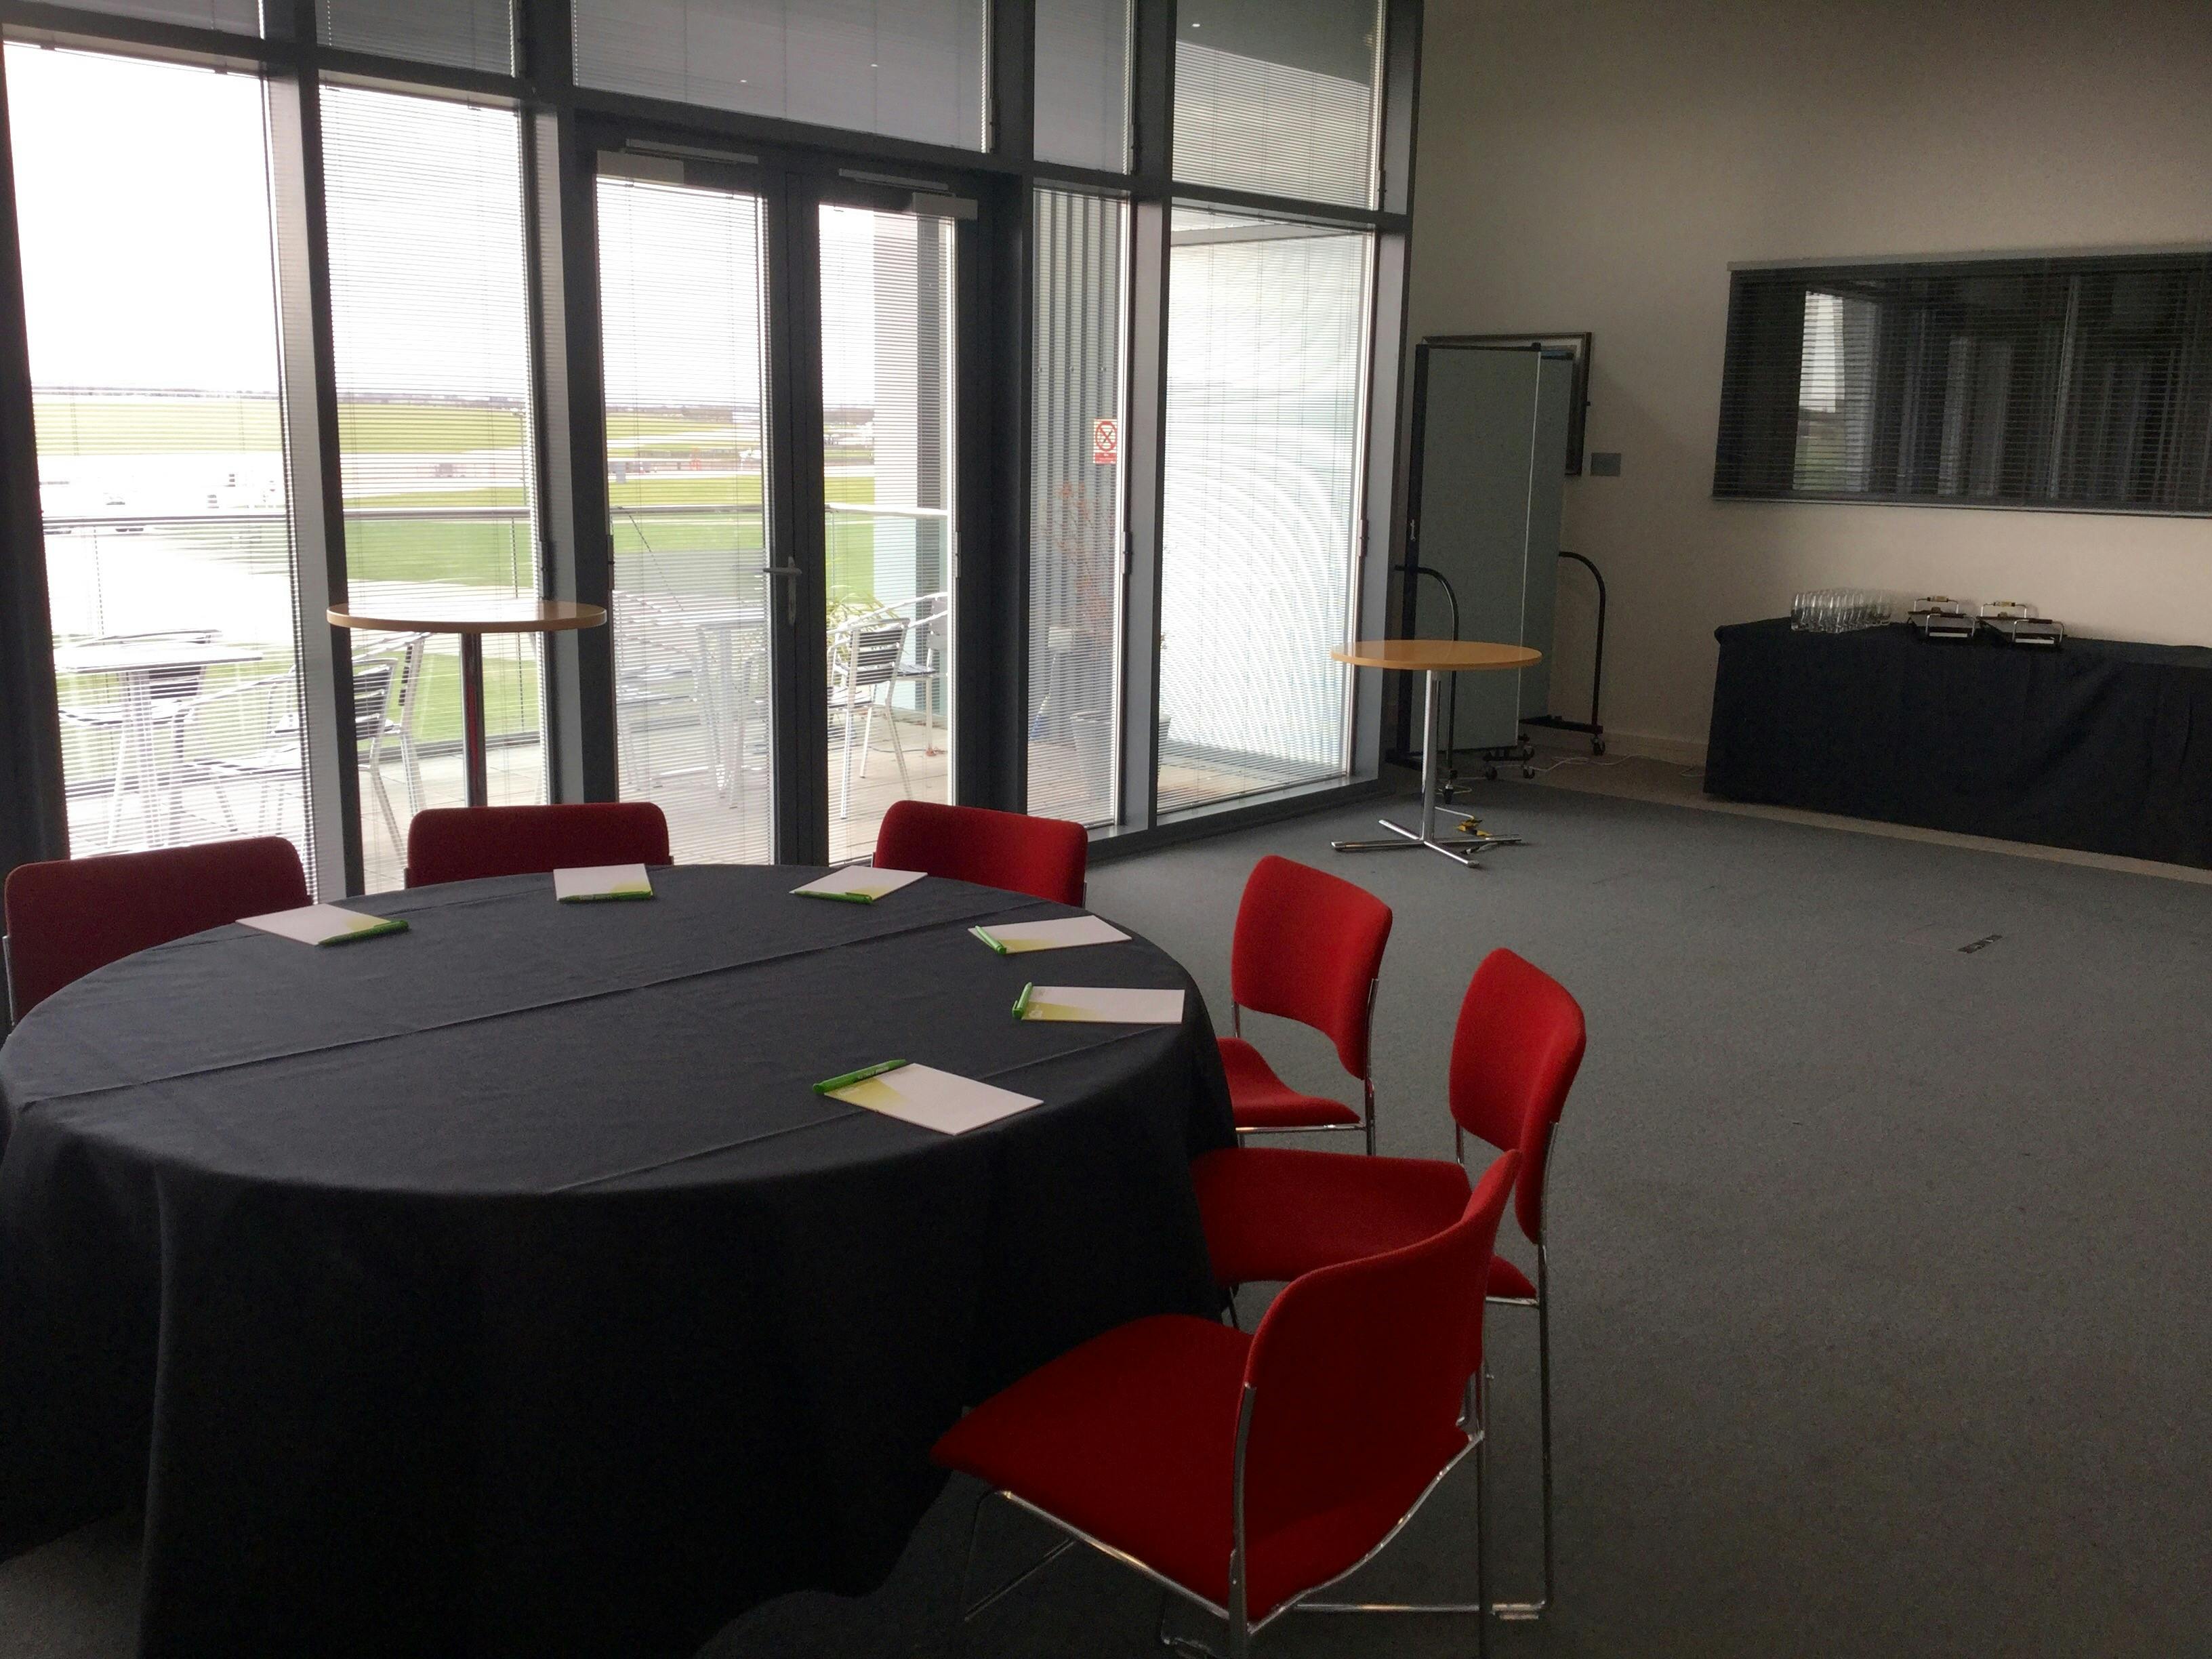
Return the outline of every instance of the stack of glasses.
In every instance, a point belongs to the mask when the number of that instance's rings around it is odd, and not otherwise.
[[[1832,589],[1798,592],[1792,601],[1791,621],[1794,629],[1826,633],[1839,633],[1885,625],[1893,620],[1892,596],[1873,590]]]

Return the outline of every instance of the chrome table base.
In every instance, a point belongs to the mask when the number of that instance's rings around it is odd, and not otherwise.
[[[1377,822],[1399,839],[1336,841],[1332,847],[1340,853],[1361,853],[1425,848],[1471,869],[1480,867],[1475,860],[1484,853],[1497,847],[1523,844],[1521,837],[1487,836],[1440,837],[1437,835],[1437,735],[1443,673],[1432,669],[1425,672],[1420,826],[1418,831],[1385,817]]]

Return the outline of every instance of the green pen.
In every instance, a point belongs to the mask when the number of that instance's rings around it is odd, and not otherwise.
[[[907,1066],[911,1062],[898,1058],[813,1085],[815,1093],[830,1094]]]
[[[983,927],[977,926],[969,930],[972,935],[1001,955],[1010,954],[1008,947],[988,933]]]
[[[1018,1021],[1025,1019],[1034,988],[1033,984],[1026,984],[1012,1006],[1012,1018]]]
[[[830,900],[868,904],[876,902],[873,895],[859,892],[833,892],[817,890],[803,892],[802,896]]]

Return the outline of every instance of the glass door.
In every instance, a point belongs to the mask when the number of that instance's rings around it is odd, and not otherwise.
[[[601,152],[595,204],[604,369],[617,766],[621,796],[662,806],[679,861],[865,860],[892,801],[951,799],[955,734],[957,214],[975,210],[963,199],[859,181],[816,164],[608,149]]]
[[[828,854],[833,861],[870,855],[884,812],[899,799],[950,801],[953,776],[956,523],[956,222],[903,201],[896,208],[831,201],[818,204],[822,505]]]
[[[605,390],[617,770],[622,797],[656,802],[665,812],[678,861],[762,862],[775,857],[778,750],[768,571],[777,561],[767,491],[771,448],[768,323],[768,203],[761,192],[623,176],[603,167],[597,200]]]

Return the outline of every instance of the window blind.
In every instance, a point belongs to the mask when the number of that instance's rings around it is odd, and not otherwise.
[[[986,0],[574,0],[575,73],[581,85],[980,151],[986,144],[984,107]]]
[[[1739,270],[1733,278],[1714,488],[1716,495],[2193,514],[2212,512],[2212,255],[2181,253]]]
[[[276,307],[260,84],[255,77],[141,59],[8,45],[5,52],[70,844],[77,855],[270,833],[292,839],[311,872],[294,563],[281,412]]]
[[[261,31],[261,0],[70,0],[84,10],[256,35]]]
[[[450,64],[497,73],[510,73],[514,66],[513,0],[317,0],[321,38],[334,46],[416,61]]]
[[[1374,205],[1377,170],[1376,112],[1382,20],[1377,0],[1192,0],[1178,7],[1174,108],[1174,173],[1179,182],[1364,208]]]
[[[1092,823],[1113,822],[1116,809],[1119,632],[1123,511],[1120,434],[1123,416],[1127,204],[1063,190],[1038,189],[1033,215],[1035,257],[1031,533],[1030,537],[1028,803],[1030,811]]]
[[[1340,774],[1345,769],[1347,672],[1328,657],[1346,638],[1355,562],[1372,236],[1368,234],[1177,206],[1171,231],[1161,609],[1159,805],[1164,811]]]
[[[520,127],[514,112],[356,88],[330,87],[324,96],[331,283],[349,592],[353,599],[392,605],[538,594]],[[371,890],[400,884],[406,817],[417,806],[464,804],[458,642],[455,635],[385,636],[354,633],[356,702],[382,708],[383,726],[362,712],[361,743],[380,751],[362,789],[363,844]],[[484,641],[485,702],[492,802],[514,805],[545,799],[538,635],[491,635]]]
[[[1038,0],[1035,14],[1034,149],[1038,160],[1110,171],[1126,171],[1128,167],[1132,6],[1129,0]]]

